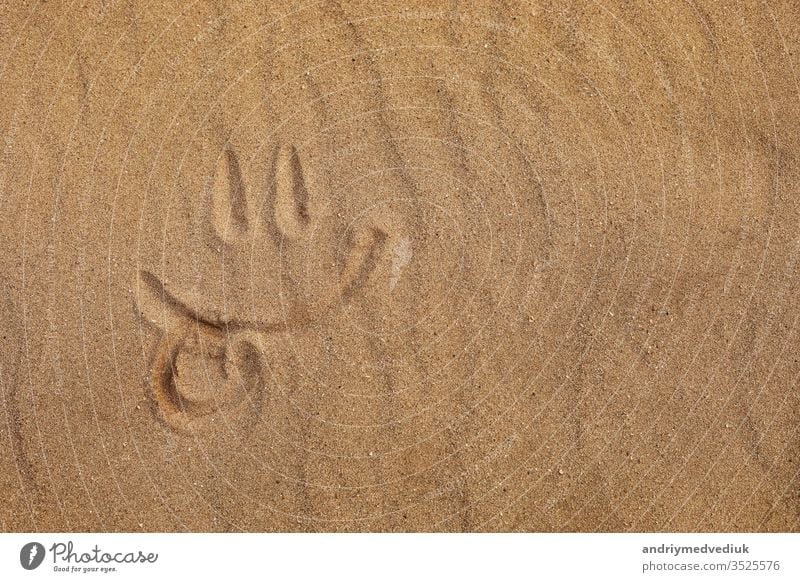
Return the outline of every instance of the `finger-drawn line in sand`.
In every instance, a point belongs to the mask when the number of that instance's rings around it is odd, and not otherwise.
[[[218,161],[211,190],[211,198],[209,208],[211,215],[211,224],[214,232],[223,242],[232,243],[246,235],[248,231],[248,212],[250,208],[238,158],[232,150],[226,149]]]
[[[350,299],[364,286],[370,275],[376,268],[379,258],[383,254],[388,236],[385,232],[379,229],[367,229],[359,232],[349,238],[347,246],[349,259],[346,263],[341,275],[341,295],[343,299]]]
[[[141,316],[159,329],[162,335],[152,365],[149,394],[154,412],[165,424],[177,432],[190,433],[214,430],[245,430],[260,417],[266,382],[266,365],[258,347],[264,334],[287,332],[309,324],[330,308],[352,298],[367,281],[385,249],[388,236],[380,227],[368,226],[349,232],[341,259],[342,265],[331,297],[316,303],[325,307],[315,314],[297,297],[285,298],[291,305],[286,316],[265,321],[244,318],[237,314],[201,308],[198,296],[171,292],[157,276],[146,270],[139,270],[136,309]],[[234,253],[237,247],[246,252],[257,238],[272,234],[278,246],[286,240],[303,243],[309,242],[308,233],[320,226],[314,212],[298,150],[293,146],[280,146],[273,157],[273,180],[267,185],[266,208],[262,213],[241,170],[238,157],[233,150],[226,148],[216,167],[208,204],[207,222],[216,242],[223,241]]]
[[[294,239],[300,238],[307,232],[310,222],[309,196],[299,154],[294,146],[281,146],[277,151],[274,161],[274,172],[275,178],[270,190],[274,212],[274,223],[279,234]]]

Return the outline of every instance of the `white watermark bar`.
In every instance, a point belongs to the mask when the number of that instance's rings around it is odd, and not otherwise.
[[[185,580],[197,575],[200,579],[331,580],[379,582],[385,580],[734,580],[800,580],[800,534],[338,534],[13,534],[0,534],[0,580]]]

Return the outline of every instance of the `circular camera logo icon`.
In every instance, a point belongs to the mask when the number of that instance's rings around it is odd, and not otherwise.
[[[41,565],[45,557],[45,549],[43,545],[37,542],[30,542],[23,546],[20,552],[20,562],[23,568],[27,570],[32,570]]]

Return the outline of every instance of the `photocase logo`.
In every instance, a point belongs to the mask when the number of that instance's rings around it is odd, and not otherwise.
[[[27,570],[32,570],[41,565],[45,557],[45,549],[43,545],[37,542],[30,542],[23,546],[20,552],[20,562],[23,568]]]

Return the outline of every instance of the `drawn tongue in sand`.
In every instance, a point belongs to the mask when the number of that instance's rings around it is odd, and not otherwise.
[[[347,234],[345,259],[338,262],[332,256],[328,264],[337,266],[337,273],[320,273],[333,281],[315,281],[304,287],[285,265],[291,253],[315,254],[335,252],[340,246],[337,235],[343,230],[329,218],[318,215],[306,185],[299,153],[295,147],[283,145],[276,150],[273,166],[274,177],[260,201],[243,177],[236,153],[227,148],[221,155],[210,192],[207,217],[209,245],[224,245],[226,253],[240,257],[244,265],[254,240],[270,237],[272,241],[271,263],[280,271],[276,286],[258,295],[258,300],[266,309],[266,317],[253,320],[222,308],[209,310],[201,308],[196,294],[168,289],[156,274],[146,270],[140,270],[136,308],[145,319],[160,329],[162,335],[153,363],[150,397],[155,411],[163,422],[176,431],[189,433],[219,430],[247,433],[251,422],[259,417],[267,381],[266,366],[261,348],[266,335],[287,333],[320,320],[355,295],[368,278],[385,246],[387,233],[378,226],[372,225]]]

